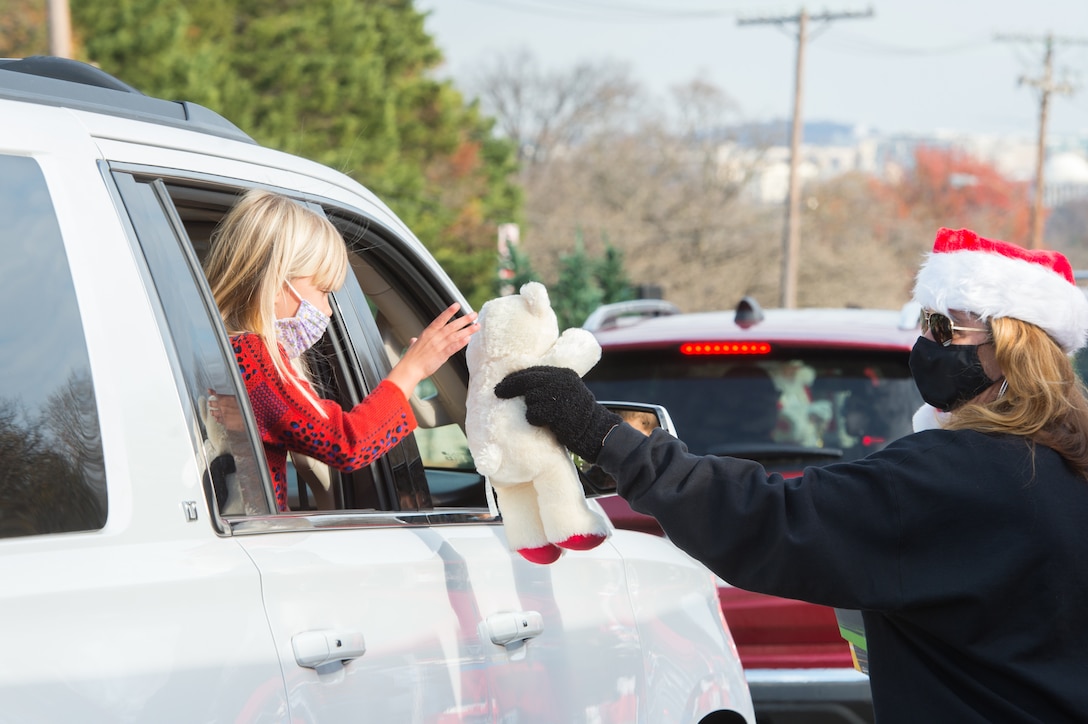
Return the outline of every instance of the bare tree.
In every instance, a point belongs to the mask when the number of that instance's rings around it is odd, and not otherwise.
[[[915,273],[924,253],[932,243],[934,229],[931,224],[909,219],[896,219],[892,200],[876,191],[873,180],[864,174],[854,173],[806,186],[801,198],[802,213],[800,221],[806,240],[799,259],[799,306],[898,308],[910,298]]]
[[[745,195],[766,148],[734,137],[743,121],[738,104],[721,88],[699,78],[671,89],[664,99],[653,99],[621,66],[609,63],[581,63],[563,72],[544,73],[530,54],[523,52],[492,61],[477,77],[476,89],[484,109],[498,119],[498,132],[517,141],[522,162],[521,181],[525,194],[526,227],[522,234],[523,250],[531,256],[534,268],[545,281],[556,281],[562,259],[580,239],[589,256],[599,256],[609,244],[623,253],[632,283],[660,285],[666,297],[688,311],[730,308],[745,294],[767,301],[777,298],[779,285],[781,209],[747,201]]]
[[[517,142],[519,159],[526,167],[541,162],[555,149],[569,147],[626,117],[637,100],[641,87],[632,79],[629,66],[611,61],[582,61],[564,71],[543,70],[530,52],[522,50],[497,56],[479,72],[469,88],[469,93],[478,97],[484,110],[497,119],[501,134]]]
[[[49,42],[46,4],[37,0],[0,0],[0,57],[9,57],[13,58],[46,53],[49,49]]]
[[[1067,256],[1076,270],[1088,269],[1088,229],[1088,197],[1067,202],[1054,208],[1047,222],[1046,229],[1046,241],[1047,247],[1061,252]]]

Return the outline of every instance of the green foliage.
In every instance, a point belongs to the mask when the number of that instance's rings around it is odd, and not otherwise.
[[[433,251],[435,258],[442,267],[459,286],[472,308],[477,310],[489,299],[497,295],[497,278],[495,274],[494,251],[488,250],[466,253],[451,247],[441,247]]]
[[[512,179],[517,166],[511,142],[492,138],[492,124],[448,82],[435,81],[428,74],[443,60],[412,0],[87,0],[72,5],[73,24],[81,41],[82,57],[150,95],[194,101],[226,116],[261,143],[335,167],[372,189],[417,233],[469,299],[487,299],[493,287],[493,241],[498,223],[518,221],[522,198]]]
[[[549,295],[558,318],[560,329],[578,326],[600,305],[627,300],[633,297],[632,285],[625,271],[623,253],[607,242],[601,258],[591,258],[585,250],[581,232],[576,235],[575,249],[572,253],[561,255],[558,281]]]
[[[499,271],[500,281],[508,274],[507,284],[512,288],[512,293],[517,293],[523,285],[531,281],[540,281],[539,277],[532,268],[531,261],[527,254],[523,252],[518,244],[512,242],[509,246],[509,256],[505,259],[499,258]]]
[[[597,264],[595,272],[595,277],[601,289],[602,295],[602,303],[607,304],[629,300],[634,296],[631,282],[625,270],[623,252],[606,241],[604,254]]]
[[[560,268],[558,280],[554,290],[550,297],[559,322],[560,329],[581,325],[592,311],[602,303],[603,295],[594,277],[592,265],[579,235],[574,252],[560,255]]]
[[[49,51],[49,37],[46,4],[40,0],[0,0],[0,58],[14,58],[45,54]]]

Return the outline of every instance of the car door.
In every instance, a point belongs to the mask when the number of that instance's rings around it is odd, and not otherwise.
[[[250,423],[230,441],[237,468],[230,483],[246,502],[229,510],[214,485],[206,485],[204,492],[226,541],[260,572],[262,601],[260,617],[274,642],[288,694],[289,719],[297,721],[357,721],[360,710],[370,712],[378,721],[428,720],[436,714],[487,705],[487,684],[475,691],[448,677],[460,667],[473,670],[473,653],[460,651],[445,634],[454,629],[442,560],[404,528],[382,524],[391,519],[376,496],[353,498],[351,493],[392,474],[392,463],[356,474],[356,483],[340,485],[366,512],[326,511],[275,515],[269,503],[270,482],[259,446],[252,455],[255,427]],[[113,179],[145,249],[157,279],[173,274],[200,274],[198,252],[206,251],[211,229],[241,191],[198,179],[179,179],[180,172],[156,172],[113,165]],[[231,358],[231,370],[204,370],[192,387],[236,397],[248,421],[252,420],[246,396],[233,392],[241,387]],[[360,381],[340,364],[344,387],[357,390]],[[331,641],[337,658],[321,659],[314,651]],[[178,328],[175,336],[201,336],[202,330]],[[168,298],[176,284],[159,284],[159,295]],[[200,304],[214,309],[204,282]],[[221,323],[215,331],[220,347],[227,348]]]
[[[573,555],[554,567],[533,566],[509,551],[500,522],[489,512],[480,476],[473,469],[462,429],[467,371],[460,355],[417,389],[410,402],[422,427],[364,476],[341,476],[341,497],[358,507],[297,519],[290,535],[238,537],[262,571],[270,621],[284,657],[292,712],[373,710],[376,720],[434,722],[511,720],[549,722],[577,719],[592,711],[602,721],[623,721],[614,714],[629,705],[643,666],[622,560],[611,546]],[[459,296],[430,256],[411,252],[412,244],[388,226],[340,206],[328,205],[329,215],[351,245],[352,274],[337,295],[335,319],[322,356],[335,361],[330,388],[356,389],[348,404],[377,383],[425,324]],[[310,669],[297,663],[299,636],[338,639],[342,633],[365,645],[365,652],[348,663]],[[307,571],[301,583],[295,569]]]
[[[603,721],[623,721],[634,691],[644,680],[644,659],[630,599],[626,563],[610,542],[589,551],[570,552],[550,567],[531,564],[510,551],[500,520],[489,513],[482,478],[475,470],[464,433],[468,372],[463,355],[458,355],[418,388],[411,401],[420,426],[405,447],[417,449],[398,484],[398,500],[414,501],[414,519],[428,518],[457,558],[465,561],[467,607],[478,621],[462,631],[467,640],[475,638],[483,648],[494,700],[503,714],[524,721],[567,721],[589,715]],[[329,208],[330,217],[348,239],[354,239],[353,278],[341,295],[343,305],[353,308],[360,325],[351,329],[374,352],[375,364],[394,364],[413,336],[458,295],[441,269],[428,255],[412,254],[412,244],[390,227],[384,228],[342,209]],[[539,616],[540,632],[523,645],[516,639],[506,646],[495,645],[507,616]]]
[[[90,722],[276,720],[286,715],[286,697],[272,640],[264,620],[257,569],[234,542],[216,536],[200,497],[204,464],[198,427],[186,415],[183,379],[160,301],[149,290],[144,263],[117,214],[82,127],[46,108],[0,103],[0,195],[3,317],[0,327],[0,541],[0,722],[71,721]]]
[[[623,560],[611,545],[569,556],[557,566],[533,566],[509,551],[500,521],[489,512],[480,476],[473,469],[462,429],[467,371],[460,355],[419,387],[411,401],[422,428],[369,468],[350,474],[332,474],[332,506],[322,509],[293,475],[290,487],[293,513],[222,515],[222,524],[260,570],[266,615],[282,662],[291,714],[296,720],[355,721],[363,710],[376,721],[556,721],[582,717],[592,711],[602,721],[626,721],[644,672]],[[375,387],[412,337],[459,294],[431,257],[391,219],[362,214],[359,209],[292,191],[289,184],[277,188],[331,217],[352,248],[352,275],[333,299],[334,316],[314,365],[324,394],[350,407]],[[162,181],[177,214],[179,228],[197,257],[206,251],[214,224],[242,190],[199,179],[174,177]]]

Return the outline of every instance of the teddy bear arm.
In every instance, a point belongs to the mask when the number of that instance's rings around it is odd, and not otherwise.
[[[599,360],[601,355],[601,349],[599,344],[589,331],[579,328],[572,328],[563,332],[551,349],[536,364],[566,367],[572,369],[581,376],[585,375]]]

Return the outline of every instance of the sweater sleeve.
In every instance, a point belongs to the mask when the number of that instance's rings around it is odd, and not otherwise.
[[[623,424],[610,433],[597,463],[618,481],[618,491],[636,511],[655,517],[673,542],[731,584],[752,591],[847,608],[893,608],[903,602],[900,570],[901,528],[898,478],[904,452],[890,446],[878,457],[859,462],[807,468],[800,477],[784,478],[751,461],[725,457],[691,455],[680,441],[659,430],[647,437]]]
[[[398,387],[386,380],[350,411],[344,411],[336,401],[318,398],[307,382],[302,383],[318,403],[324,417],[293,383],[283,379],[260,338],[252,334],[242,334],[233,339],[234,352],[250,398],[262,440],[265,444],[305,454],[347,473],[368,465],[390,449],[415,428],[417,424],[405,397]]]

